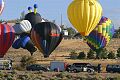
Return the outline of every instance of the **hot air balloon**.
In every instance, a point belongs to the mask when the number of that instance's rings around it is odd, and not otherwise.
[[[94,0],[73,0],[73,1],[69,6],[67,11],[68,15],[68,18],[71,23],[78,31],[82,36],[88,36],[90,32],[94,29],[99,22],[101,18],[102,14],[102,8],[100,4],[99,5],[98,1]]]
[[[4,5],[4,0],[0,0],[0,15],[3,11],[4,7],[5,3]]]
[[[89,37],[88,35],[86,41],[87,39],[87,43],[91,49],[95,51],[105,47],[110,41],[112,38],[114,34],[114,26],[111,20],[105,17],[102,17],[99,23],[95,29],[89,34]]]
[[[34,25],[42,21],[41,15],[38,13],[37,12],[37,5],[35,3],[34,7],[34,11],[33,13],[31,9],[33,8],[29,7],[28,6],[29,13],[25,15],[25,20],[27,20],[31,23],[32,27],[36,26]]]
[[[19,23],[16,23],[13,27],[15,31],[16,34],[26,33],[30,33],[31,28],[32,28],[31,24],[28,20],[24,20]]]
[[[12,47],[15,49],[24,48],[22,49],[27,49],[31,54],[32,56],[33,54],[36,50],[37,50],[31,40],[29,36],[27,35],[22,36],[24,35],[20,36],[20,38],[19,38],[13,43]]]
[[[7,24],[0,24],[0,58],[4,57],[4,56],[8,50],[11,46],[14,40],[15,36],[14,29],[10,26]]]
[[[59,27],[55,24],[51,22],[43,22],[36,24],[32,29],[31,34],[31,38],[33,42],[40,51],[41,52],[42,52],[45,58],[48,57],[49,57],[49,56],[59,44],[61,42],[62,38],[62,32],[60,27]]]

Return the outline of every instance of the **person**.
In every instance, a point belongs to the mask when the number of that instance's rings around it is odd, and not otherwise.
[[[98,73],[102,72],[101,71],[101,64],[98,64]]]

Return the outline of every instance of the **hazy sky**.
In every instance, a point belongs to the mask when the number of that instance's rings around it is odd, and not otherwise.
[[[56,20],[56,23],[59,24],[60,24],[60,18],[62,13],[63,19],[63,24],[68,25],[66,26],[71,26],[71,25],[68,20],[67,17],[67,9],[68,5],[74,0],[36,0],[36,1],[35,3],[35,0],[5,0],[5,7],[3,12],[1,16],[0,15],[0,19],[8,20],[13,19],[19,18],[22,11],[25,11],[27,13],[28,11],[27,10],[28,6],[34,7],[32,6],[36,3],[38,4],[38,11],[41,15],[43,17],[49,20]],[[103,15],[111,19],[115,25],[116,28],[120,26],[120,0],[99,0],[99,1],[101,4],[103,8]]]

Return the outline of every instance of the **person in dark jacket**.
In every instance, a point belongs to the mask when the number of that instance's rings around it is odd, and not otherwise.
[[[98,64],[98,73],[102,72],[101,71],[101,64]]]

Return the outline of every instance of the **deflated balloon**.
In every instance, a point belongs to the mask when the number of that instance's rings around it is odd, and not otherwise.
[[[31,28],[32,28],[31,24],[28,20],[25,20],[21,21],[21,22],[14,25],[13,27],[15,31],[16,34],[26,33],[30,33]]]
[[[26,13],[25,20],[27,20],[31,23],[32,27],[36,26],[34,25],[42,21],[41,15],[38,13],[34,14],[36,13],[32,12],[27,14]]]
[[[107,17],[102,17],[99,23],[95,29],[91,32],[87,38],[87,43],[91,49],[96,50],[103,48],[109,43],[112,38],[114,34],[114,27],[110,19],[106,18]]]
[[[8,50],[11,46],[14,40],[15,36],[14,29],[10,26],[7,24],[0,24],[0,58],[4,57],[4,56]]]
[[[90,32],[94,29],[99,22],[101,18],[102,14],[102,8],[100,4],[95,0],[74,0],[69,6],[67,11],[68,15],[68,18],[73,26],[79,31],[77,32],[81,32],[79,33],[84,36],[88,36]]]
[[[33,42],[37,47],[40,51],[41,52],[43,53],[44,57],[49,57],[49,56],[59,44],[61,42],[62,38],[62,33],[61,28],[54,24],[55,23],[47,22],[44,22],[36,24],[34,28],[32,28],[31,35],[32,40]]]
[[[5,5],[4,0],[0,0],[0,14],[3,12],[4,6]]]

